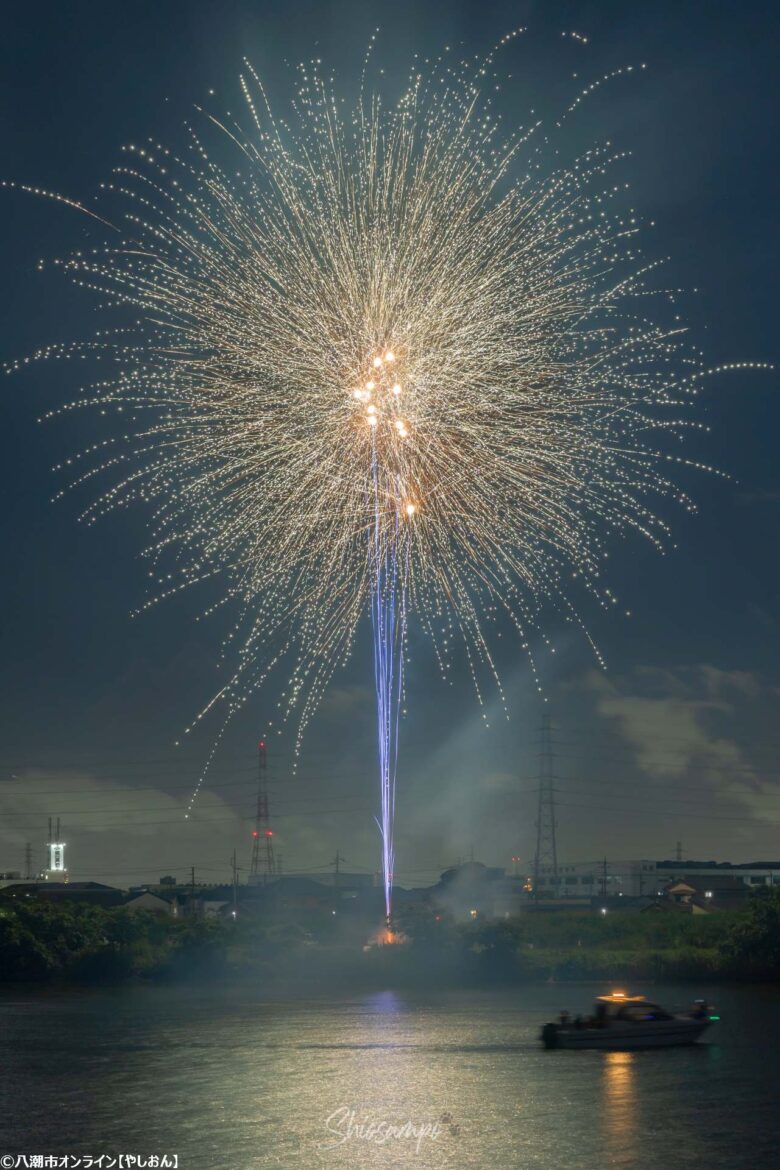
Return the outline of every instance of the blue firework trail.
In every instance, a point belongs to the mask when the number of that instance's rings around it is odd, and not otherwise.
[[[382,866],[386,917],[389,921],[392,910],[392,889],[394,865],[393,831],[399,731],[403,686],[403,645],[405,630],[405,573],[399,577],[398,538],[388,542],[383,533],[378,464],[374,442],[372,457],[372,470],[374,509],[370,572],[372,583],[371,607],[376,704],[378,756],[380,788],[380,815],[376,818],[382,842]]]

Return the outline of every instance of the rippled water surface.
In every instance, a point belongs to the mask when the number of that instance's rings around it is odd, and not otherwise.
[[[389,992],[323,1000],[269,1001],[253,989],[132,988],[111,991],[2,993],[0,1006],[0,1153],[177,1153],[182,1170],[264,1168],[438,1166],[492,1170],[599,1170],[604,1166],[649,1170],[677,1170],[682,1167],[758,1170],[774,1165],[780,1138],[778,1075],[780,1071],[780,991],[763,988],[641,988],[671,1007],[702,993],[717,1001],[723,1019],[696,1047],[628,1053],[542,1051],[538,1043],[539,1025],[563,1006],[585,1010],[593,988],[547,986],[506,991],[420,995]],[[370,1131],[368,1121],[400,1128],[399,1136]]]

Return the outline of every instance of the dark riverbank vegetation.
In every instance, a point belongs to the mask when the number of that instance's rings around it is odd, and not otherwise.
[[[299,921],[259,921],[255,918],[180,918],[79,904],[56,904],[38,898],[0,899],[0,980],[7,982],[53,982],[109,983],[130,979],[252,978],[270,986],[396,984],[467,986],[558,980],[780,980],[780,890],[768,888],[752,894],[746,909],[707,916],[671,913],[550,914],[531,910],[511,918],[462,922],[410,908],[399,918],[395,943],[382,945],[371,941],[372,928],[364,921],[301,915]]]

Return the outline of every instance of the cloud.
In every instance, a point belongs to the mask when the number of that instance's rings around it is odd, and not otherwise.
[[[638,668],[626,676],[610,677],[592,671],[583,681],[594,701],[597,714],[611,724],[613,729],[630,748],[640,771],[650,778],[672,781],[692,776],[698,784],[709,787],[709,796],[730,805],[735,814],[776,820],[776,810],[767,808],[766,794],[773,784],[752,761],[747,746],[749,721],[757,708],[770,703],[773,689],[753,672],[724,670],[709,664],[668,669]]]
[[[183,880],[189,877],[189,866],[196,865],[196,880],[221,880],[228,875],[231,850],[248,838],[248,823],[215,791],[204,790],[189,821],[185,817],[189,792],[173,795],[158,788],[138,788],[85,773],[35,770],[0,783],[0,869],[24,871],[25,845],[31,843],[35,871],[45,868],[48,819],[60,817],[69,870],[72,880],[100,880],[126,886],[153,881],[169,871]]]

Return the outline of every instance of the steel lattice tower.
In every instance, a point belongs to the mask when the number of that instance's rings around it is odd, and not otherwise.
[[[273,832],[270,826],[267,775],[266,741],[262,738],[258,744],[258,782],[255,826],[252,833],[253,845],[250,872],[250,882],[254,883],[274,876],[276,871],[273,844]],[[265,848],[261,848],[264,841]]]

